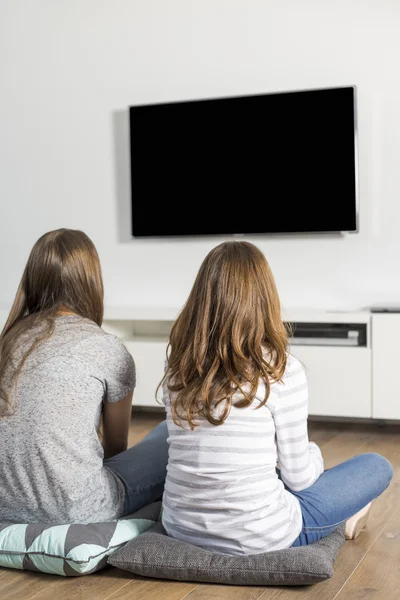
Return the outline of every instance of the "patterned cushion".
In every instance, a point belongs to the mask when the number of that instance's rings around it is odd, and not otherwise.
[[[344,526],[317,542],[308,546],[298,547],[246,556],[233,556],[215,553],[167,536],[161,524],[157,523],[145,533],[118,550],[108,561],[111,565],[131,572],[136,575],[155,578],[239,585],[306,585],[329,579],[333,574],[333,565],[338,551],[344,540]]]
[[[158,502],[147,506],[129,516],[108,522],[88,524],[75,524],[53,525],[35,523],[31,524],[0,524],[0,566],[12,568],[37,571],[65,576],[85,575],[103,568],[107,563],[107,558],[127,542],[131,540],[156,523],[162,503]]]

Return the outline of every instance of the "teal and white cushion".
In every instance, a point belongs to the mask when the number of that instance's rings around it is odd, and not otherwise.
[[[152,526],[157,520],[160,510],[160,501],[143,508],[132,515],[121,519],[103,523],[51,525],[35,523],[31,524],[0,524],[0,566],[5,567],[43,572],[65,576],[73,576],[89,574],[102,568],[107,564],[107,558],[114,552]]]

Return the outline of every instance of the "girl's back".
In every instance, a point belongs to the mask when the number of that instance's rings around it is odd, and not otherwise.
[[[117,400],[126,393],[124,386],[133,386],[134,368],[132,358],[118,339],[104,333],[93,321],[75,315],[55,317],[53,334],[29,355],[19,375],[15,390],[13,414],[0,418],[0,480],[2,484],[0,499],[0,522],[34,522],[57,523],[103,521],[118,517],[123,513],[124,490],[122,482],[113,472],[103,467],[103,450],[97,434],[103,402],[106,392],[110,401]],[[27,332],[20,341],[12,360],[17,364],[27,352],[38,332],[37,328]],[[5,375],[2,386],[7,390],[7,379]]]
[[[261,379],[254,404],[244,408],[234,407],[242,394],[236,393],[228,416],[222,425],[216,427],[203,418],[199,418],[199,424],[194,430],[176,425],[172,419],[170,394],[165,387],[164,400],[166,406],[169,434],[169,463],[164,497],[163,524],[170,535],[218,552],[233,554],[247,554],[290,547],[299,534],[302,524],[300,507],[297,498],[288,492],[277,474],[276,467],[278,461],[284,478],[293,489],[305,487],[313,482],[323,469],[321,454],[316,446],[308,443],[307,428],[307,384],[303,368],[297,359],[289,356],[285,373],[281,382],[272,384],[268,402],[260,407],[265,395],[265,386]]]

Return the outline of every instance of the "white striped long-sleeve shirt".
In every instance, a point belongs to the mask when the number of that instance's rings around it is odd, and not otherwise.
[[[255,402],[248,408],[236,408],[233,403],[229,416],[221,426],[214,426],[203,418],[193,431],[186,425],[184,429],[174,423],[171,416],[171,396],[166,388],[164,394],[169,434],[169,459],[163,503],[163,524],[169,535],[214,551],[236,555],[265,552],[290,547],[301,531],[302,523],[301,509],[297,498],[286,489],[284,483],[291,490],[300,491],[312,485],[323,471],[323,461],[319,448],[307,439],[308,396],[306,376],[301,363],[289,354],[287,366],[282,382],[272,384],[269,399],[261,408],[259,402],[264,398],[265,386],[261,379]],[[276,470],[277,464],[282,472],[279,480]]]

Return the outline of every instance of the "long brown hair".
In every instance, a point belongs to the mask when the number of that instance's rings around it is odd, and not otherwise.
[[[172,402],[172,415],[176,424],[181,425],[186,420],[193,429],[199,422],[195,420],[202,416],[213,425],[221,425],[228,416],[232,403],[239,408],[248,407],[254,401],[261,377],[265,383],[265,395],[259,406],[264,405],[268,400],[271,382],[280,381],[286,368],[287,356],[288,333],[281,318],[280,303],[273,275],[264,254],[253,244],[243,241],[221,243],[207,255],[201,266],[187,301],[172,328],[167,352],[168,369],[162,383],[166,383],[170,392],[175,392]],[[238,391],[242,393],[240,399],[233,401],[233,396]]]
[[[79,230],[59,229],[45,234],[37,241],[32,249],[25,268],[9,315],[0,337],[0,416],[12,414],[13,410],[10,394],[3,387],[3,382],[6,371],[8,386],[16,383],[19,374],[29,355],[44,341],[50,337],[54,329],[54,318],[62,311],[70,312],[89,319],[101,326],[103,318],[103,286],[100,262],[95,246],[85,233]],[[12,361],[13,354],[22,336],[34,328],[35,332],[29,348],[17,365]]]

